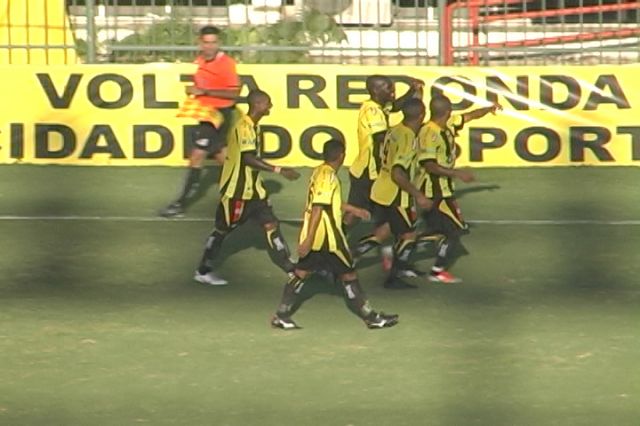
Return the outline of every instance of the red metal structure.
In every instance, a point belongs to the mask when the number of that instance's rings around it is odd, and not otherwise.
[[[506,29],[507,23],[519,20],[543,20],[547,18],[555,18],[572,15],[601,14],[609,12],[620,12],[634,10],[640,10],[640,1],[636,0],[623,3],[568,7],[549,10],[527,10],[527,6],[532,9],[531,2],[520,0],[460,0],[447,4],[445,14],[441,36],[445,38],[443,45],[445,65],[454,65],[456,61],[456,52],[467,52],[462,56],[466,64],[479,65],[479,51],[490,52],[494,50],[506,50],[539,46],[560,45],[566,43],[577,43],[621,39],[640,36],[640,25],[636,24],[629,28],[625,28],[621,25],[615,29],[603,29],[602,24],[599,29],[585,28],[581,25],[578,31],[574,31],[570,34],[547,36],[546,35],[528,38],[525,31],[523,40],[506,40],[499,42],[480,41],[480,32],[489,32],[488,27],[491,23],[503,22]],[[459,46],[454,46],[454,32],[466,33],[467,41]],[[464,27],[455,26],[456,16],[465,15],[466,11],[466,20],[458,18],[458,20],[467,23]],[[485,12],[493,8],[500,8],[505,12],[491,14]],[[509,10],[509,5],[521,10],[514,12]]]

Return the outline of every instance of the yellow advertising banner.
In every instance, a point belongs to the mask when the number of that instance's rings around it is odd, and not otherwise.
[[[65,0],[0,0],[0,47],[0,64],[35,64],[42,65],[65,64],[76,64],[78,60],[75,48],[75,38],[66,12],[67,6]]]
[[[457,112],[469,111],[498,100],[504,108],[501,112],[467,123],[457,138],[460,149],[459,165],[490,167],[589,165],[640,165],[640,92],[637,88],[640,66],[457,68],[431,67],[376,67],[320,65],[239,65],[244,95],[257,86],[271,94],[274,106],[271,114],[263,119],[265,158],[278,165],[309,166],[318,165],[322,143],[331,137],[343,137],[347,144],[347,165],[357,155],[356,124],[359,105],[367,96],[363,83],[367,75],[384,74],[394,79],[398,97],[407,89],[406,76],[418,78],[450,97]],[[0,163],[14,163],[101,165],[184,165],[191,133],[196,122],[175,117],[195,68],[193,64],[150,64],[144,65],[0,66],[0,86],[4,95],[0,141]],[[390,124],[398,123],[402,116],[393,113]],[[424,101],[430,101],[428,89]]]

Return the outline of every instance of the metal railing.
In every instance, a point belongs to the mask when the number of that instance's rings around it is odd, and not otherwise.
[[[20,49],[67,49],[75,47],[83,62],[170,62],[191,60],[196,50],[196,31],[205,24],[219,25],[224,32],[225,48],[244,63],[311,63],[409,65],[466,65],[586,63],[617,63],[640,62],[640,0],[285,0],[61,0],[70,21],[75,43],[20,43],[7,41],[0,46],[0,51],[14,52]]]
[[[446,5],[442,20],[444,60],[444,65],[533,64],[576,64],[640,62],[640,2],[636,0],[585,0],[533,1],[511,0],[466,0],[451,2]]]

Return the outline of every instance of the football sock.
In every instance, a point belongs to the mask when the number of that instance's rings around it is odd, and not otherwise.
[[[295,268],[290,259],[290,252],[287,244],[282,235],[278,225],[275,229],[265,230],[268,246],[268,252],[272,262],[286,272],[291,272]]]
[[[434,266],[438,268],[445,269],[449,268],[455,261],[457,257],[461,254],[460,246],[461,244],[459,236],[448,236],[441,244],[439,248]]]
[[[423,248],[437,243],[444,239],[444,235],[440,234],[436,234],[428,232],[424,232],[419,234],[416,241],[418,248]]]
[[[211,271],[211,265],[212,261],[216,258],[220,250],[222,244],[227,235],[227,233],[218,230],[214,228],[214,229],[208,238],[205,245],[205,249],[200,263],[198,269],[199,274],[204,274]]]
[[[281,301],[277,309],[277,314],[282,317],[289,317],[301,306],[301,300],[300,293],[304,285],[304,281],[293,273],[289,278],[284,287]]]
[[[410,257],[416,248],[416,241],[412,239],[399,239],[393,247],[393,251],[394,255],[392,267],[394,271],[404,268],[408,266]]]
[[[202,172],[202,168],[197,168],[191,167],[188,171],[186,179],[181,193],[179,197],[174,203],[182,205],[186,204],[189,199],[194,196],[198,189]]]
[[[380,246],[381,244],[376,238],[374,234],[370,234],[361,238],[358,243],[354,251],[355,257],[359,257],[365,254],[371,250]]]
[[[443,270],[446,266],[447,262],[447,255],[449,251],[450,241],[447,237],[441,244],[439,248],[434,266],[431,271],[439,270],[435,272]]]
[[[368,317],[373,311],[365,294],[361,288],[358,279],[357,279],[343,282],[345,301],[349,310],[359,317],[364,319]]]

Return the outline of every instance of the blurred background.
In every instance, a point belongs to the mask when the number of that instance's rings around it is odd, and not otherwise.
[[[190,61],[195,50],[194,39],[197,29],[206,23],[224,27],[227,49],[242,63],[307,63],[417,65],[516,65],[634,63],[640,60],[640,3],[636,0],[349,0],[76,0],[3,0],[0,42],[0,52],[3,63],[70,62],[79,61],[84,63]]]

